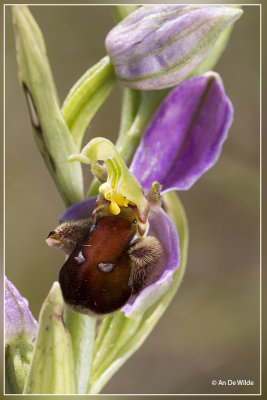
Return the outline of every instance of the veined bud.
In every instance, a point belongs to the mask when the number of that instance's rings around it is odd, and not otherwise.
[[[37,331],[37,323],[32,314],[29,308],[27,299],[23,297],[15,286],[5,277],[5,372],[6,384],[5,388],[7,394],[16,393],[22,394],[27,375],[30,367],[33,349],[33,343],[34,343]]]
[[[111,58],[117,76],[121,83],[128,87],[141,90],[155,90],[175,86],[185,79],[207,55],[213,47],[216,40],[223,30],[242,15],[241,9],[226,6],[170,5],[146,5],[132,13],[110,31],[106,38],[106,49]]]
[[[23,339],[32,342],[35,340],[37,329],[37,323],[32,314],[29,308],[28,304],[28,300],[21,296],[21,295],[17,288],[5,277],[5,344],[7,345],[14,340]]]

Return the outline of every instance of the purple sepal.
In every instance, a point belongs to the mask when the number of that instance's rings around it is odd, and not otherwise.
[[[77,220],[91,217],[91,215],[94,209],[97,196],[89,198],[88,198],[82,201],[71,206],[62,213],[59,218],[59,222],[62,223],[68,221]]]
[[[122,309],[127,317],[130,317],[136,314],[143,312],[156,302],[170,287],[173,281],[173,275],[179,266],[180,258],[179,237],[175,226],[173,222],[164,211],[162,208],[158,207],[154,209],[150,208],[149,219],[150,227],[148,235],[155,236],[160,242],[163,248],[164,253],[160,262],[156,267],[146,287],[136,296],[130,298],[130,300]]]
[[[154,181],[158,181],[162,186],[162,192],[173,190],[185,190],[190,188],[201,176],[205,172],[215,164],[220,154],[229,129],[233,119],[233,108],[231,102],[225,93],[220,76],[212,71],[201,76],[194,77],[187,80],[169,93],[159,108],[146,131],[137,150],[131,166],[131,170],[144,188],[149,188]]]
[[[21,295],[17,288],[5,277],[5,341],[6,345],[15,339],[22,338],[30,341],[34,341],[36,334],[38,325],[31,312],[28,305],[28,300],[21,296]]]
[[[222,31],[242,15],[242,9],[217,5],[161,5],[146,5],[133,12],[110,31],[106,38],[106,49],[111,58],[118,79],[126,86],[141,90],[155,90],[175,86],[184,80],[206,56]]]

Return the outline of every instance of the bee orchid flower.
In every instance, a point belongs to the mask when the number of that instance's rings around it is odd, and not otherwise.
[[[137,236],[144,238],[154,238],[156,242],[160,244],[160,255],[150,268],[143,285],[139,285],[139,290],[133,291],[121,309],[129,317],[144,311],[158,300],[172,285],[174,273],[179,266],[179,238],[175,225],[166,212],[160,199],[159,188],[163,194],[171,190],[187,190],[210,168],[217,162],[233,118],[233,110],[231,102],[225,93],[221,79],[216,73],[210,72],[203,75],[190,78],[174,89],[168,94],[155,114],[140,143],[129,169],[124,164],[115,147],[106,139],[100,138],[94,139],[82,150],[81,154],[71,156],[71,161],[79,161],[92,164],[99,160],[106,163],[108,179],[100,187],[98,200],[91,198],[85,200],[68,208],[60,217],[60,222],[65,223],[90,218],[97,210],[102,201],[109,203],[109,211],[114,215],[120,215],[121,211],[131,207],[136,210],[136,218],[139,229]],[[55,245],[55,237],[50,235],[47,241],[51,246],[60,247]],[[146,259],[147,253],[141,254],[141,258]]]

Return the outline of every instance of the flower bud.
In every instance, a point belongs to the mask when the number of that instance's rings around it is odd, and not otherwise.
[[[205,6],[191,5],[187,6],[175,5],[146,5],[132,13],[110,31],[106,38],[106,49],[111,58],[118,78],[126,87],[142,90],[155,90],[175,86],[185,79],[206,56],[212,48],[221,32],[242,15],[242,10],[236,8],[224,6]]]
[[[28,374],[33,348],[33,343],[35,339],[37,330],[37,323],[29,309],[28,300],[23,297],[15,286],[5,277],[5,370],[6,384],[5,389],[7,394],[16,393],[22,393],[27,375]]]
[[[32,342],[35,340],[37,329],[37,323],[32,314],[29,308],[28,304],[28,300],[22,297],[20,293],[14,285],[5,277],[5,339],[6,345],[13,341],[20,338]]]

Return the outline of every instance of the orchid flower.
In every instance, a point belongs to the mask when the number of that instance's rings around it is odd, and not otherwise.
[[[48,234],[47,243],[64,251],[68,257],[41,308],[38,325],[29,311],[27,302],[7,280],[6,305],[7,351],[17,348],[17,340],[30,340],[31,352],[27,367],[20,368],[8,354],[6,362],[11,393],[38,394],[53,394],[98,393],[117,370],[143,343],[167,307],[179,286],[185,270],[188,238],[186,218],[181,204],[171,191],[187,190],[218,160],[233,118],[233,108],[225,92],[220,76],[211,70],[225,47],[234,22],[243,14],[239,7],[184,5],[150,5],[139,7],[127,17],[135,7],[114,6],[124,19],[108,33],[105,43],[107,55],[85,72],[72,88],[60,109],[58,97],[41,31],[26,6],[16,6],[13,11],[16,47],[20,81],[28,104],[34,137],[50,173],[67,208],[60,217],[60,226]],[[120,129],[116,146],[104,137],[95,137],[81,150],[84,134],[91,120],[117,82],[125,86]],[[91,165],[92,172],[100,182],[90,187],[92,195],[84,201],[82,167],[77,161]],[[117,260],[122,260],[122,270],[106,284],[105,280],[117,267]],[[94,274],[87,274],[85,267],[94,263]],[[122,290],[122,296],[117,303],[109,300],[117,297],[118,290]],[[105,286],[98,285],[97,275],[101,273]],[[106,260],[114,250],[116,261]],[[96,315],[103,317],[98,330]],[[123,229],[118,228],[117,221],[124,221]],[[105,233],[102,239],[98,232],[103,228]],[[92,297],[95,291],[98,297]]]
[[[160,242],[163,248],[163,255],[146,285],[138,294],[131,296],[127,303],[121,308],[128,317],[144,311],[158,300],[171,286],[174,272],[179,267],[179,238],[174,224],[162,207],[160,201],[157,201],[157,186],[155,182],[159,183],[162,195],[171,190],[187,190],[201,177],[203,173],[213,166],[221,153],[222,146],[232,122],[233,112],[231,103],[224,91],[223,85],[219,76],[213,72],[188,79],[184,83],[172,90],[160,106],[143,137],[130,167],[130,172],[123,162],[110,142],[102,138],[94,139],[82,150],[81,154],[70,157],[71,161],[79,161],[92,164],[98,160],[106,160],[115,159],[126,172],[114,183],[109,175],[107,182],[100,187],[100,193],[104,193],[110,202],[111,212],[117,215],[120,211],[120,206],[124,206],[125,199],[135,204],[141,216],[148,203],[148,217],[141,220],[147,225],[148,229],[145,236],[153,236]],[[71,221],[90,217],[94,210],[96,198],[89,198],[68,208],[60,217],[61,222]],[[121,204],[114,194],[110,197],[111,186],[116,187],[117,193],[124,199]],[[136,182],[136,178],[142,187],[142,190]],[[117,211],[114,210],[114,202]]]

